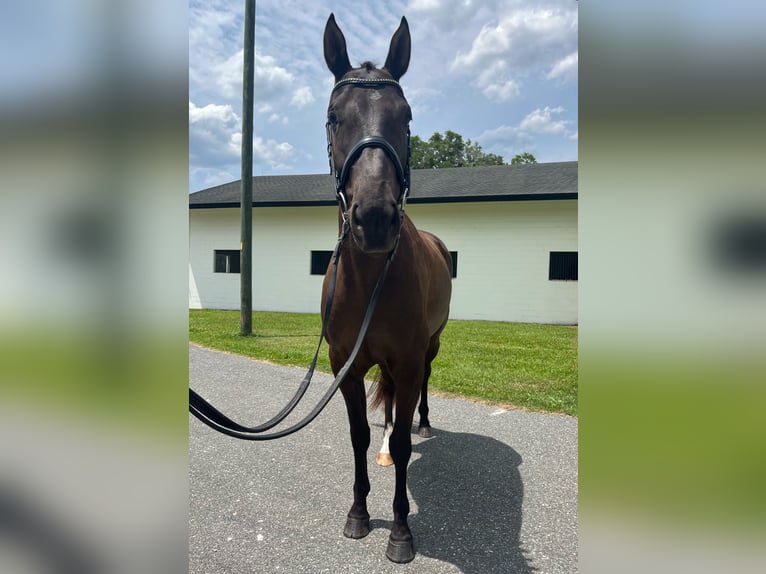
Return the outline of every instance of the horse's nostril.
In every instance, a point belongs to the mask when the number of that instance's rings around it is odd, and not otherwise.
[[[351,222],[356,228],[361,230],[362,226],[358,216],[357,204],[351,207]]]

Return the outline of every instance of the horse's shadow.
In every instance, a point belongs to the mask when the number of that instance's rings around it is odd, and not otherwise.
[[[422,455],[409,466],[408,477],[409,489],[418,509],[409,519],[415,538],[417,553],[454,564],[465,574],[507,573],[514,574],[529,574],[535,570],[529,565],[519,541],[522,516],[523,486],[518,467],[522,461],[521,456],[512,448],[494,439],[474,434],[456,433],[434,429],[434,437],[413,445],[413,451]]]

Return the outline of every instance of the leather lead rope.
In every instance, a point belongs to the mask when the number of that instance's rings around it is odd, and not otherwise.
[[[335,288],[338,261],[342,245],[348,232],[348,223],[344,222],[343,230],[337,244],[333,257],[333,272],[328,290],[328,298],[319,343],[310,367],[300,386],[291,400],[277,415],[267,422],[254,427],[246,427],[237,423],[222,413],[193,390],[189,388],[189,411],[204,424],[223,434],[244,440],[262,441],[282,438],[300,430],[316,418],[326,406],[339,388],[358,353],[367,331],[391,262],[398,248],[398,241],[387,257],[386,262],[374,289],[369,303],[354,347],[349,357],[315,408],[299,422],[288,428],[268,434],[261,434],[284,420],[293,410],[303,396],[311,381],[330,314]]]

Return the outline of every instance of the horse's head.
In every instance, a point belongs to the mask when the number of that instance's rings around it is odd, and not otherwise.
[[[389,252],[394,246],[399,234],[403,217],[403,205],[409,185],[409,123],[411,119],[411,110],[398,83],[399,78],[405,73],[409,65],[411,41],[407,22],[404,17],[392,38],[384,67],[379,69],[368,61],[353,69],[348,58],[345,39],[331,13],[326,26],[324,36],[324,53],[326,62],[336,81],[328,106],[327,129],[331,168],[335,174],[341,207],[349,221],[352,235],[358,248],[367,253]]]

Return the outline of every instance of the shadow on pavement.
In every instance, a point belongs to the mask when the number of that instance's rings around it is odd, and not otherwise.
[[[508,574],[531,574],[534,570],[527,561],[520,543],[520,533],[522,514],[523,486],[518,467],[522,461],[521,457],[514,449],[492,438],[469,433],[456,433],[434,429],[435,437],[413,445],[413,452],[423,455],[409,465],[408,485],[419,512],[410,516],[410,523],[415,539],[416,550],[419,554],[453,564],[465,574],[503,573]]]

